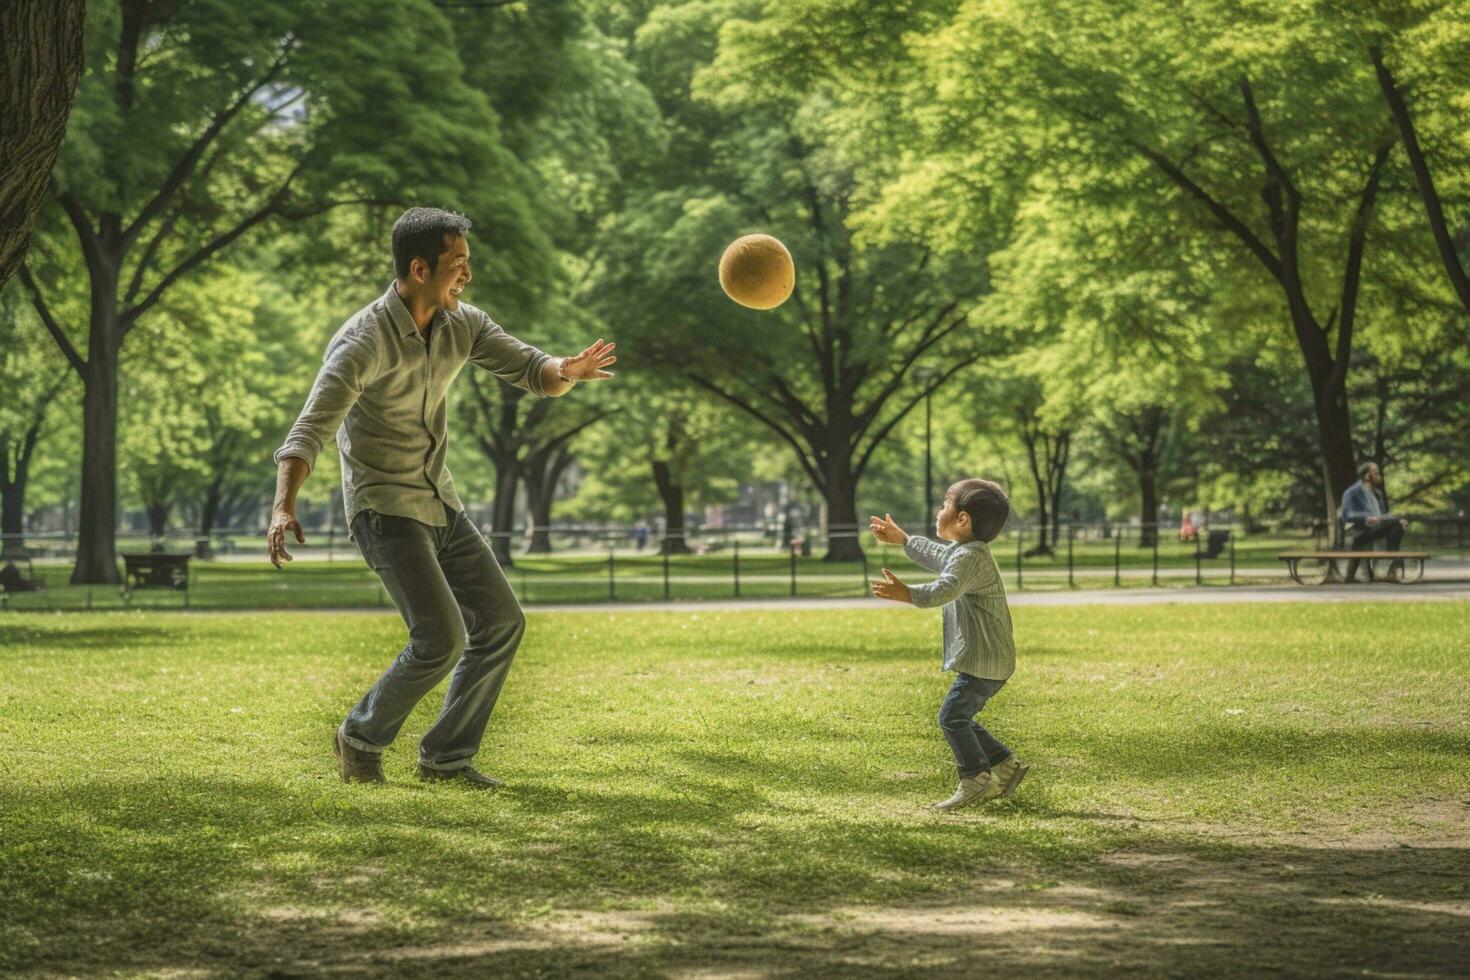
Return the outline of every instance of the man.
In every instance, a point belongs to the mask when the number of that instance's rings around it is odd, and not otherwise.
[[[1382,475],[1376,463],[1369,460],[1358,467],[1359,480],[1346,489],[1341,501],[1340,516],[1346,526],[1345,531],[1351,534],[1351,551],[1372,550],[1373,543],[1381,539],[1386,540],[1389,552],[1399,552],[1407,521],[1389,513],[1382,489]],[[1404,568],[1403,560],[1393,560],[1386,579],[1391,582],[1401,582]],[[1359,561],[1353,558],[1349,562],[1346,578],[1348,582],[1355,582]]]
[[[275,457],[279,476],[267,546],[273,565],[292,560],[285,543],[287,531],[305,543],[295,512],[296,496],[328,434],[336,433],[349,534],[382,581],[409,629],[408,644],[335,732],[334,746],[343,780],[384,782],[380,759],[419,700],[453,669],[441,714],[420,741],[418,775],[423,781],[452,781],[484,790],[500,783],[470,766],[525,628],[525,618],[494,555],[463,510],[445,463],[447,388],[468,362],[538,396],[560,397],[577,382],[609,378],[614,345],[600,340],[574,357],[555,358],[508,335],[482,311],[460,301],[461,293],[472,280],[466,218],[440,209],[412,208],[400,217],[391,231],[395,279],[382,296],[353,316],[335,333],[303,410]]]

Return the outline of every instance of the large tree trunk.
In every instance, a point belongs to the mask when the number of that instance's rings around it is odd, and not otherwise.
[[[172,506],[171,502],[164,500],[162,501],[151,501],[146,504],[146,509],[154,550],[163,550],[163,542],[167,532],[168,517]]]
[[[26,550],[23,538],[24,526],[24,501],[26,486],[26,476],[18,473],[15,479],[7,482],[0,490],[0,559],[10,559],[26,556]]]
[[[83,63],[84,0],[5,0],[0,5],[0,288],[12,278],[26,253],[38,211],[66,130],[66,123]]]
[[[503,567],[514,567],[511,545],[511,535],[513,531],[516,489],[520,479],[518,467],[509,461],[496,462],[496,486],[492,510],[492,528],[491,547],[494,554]]]
[[[666,529],[660,549],[660,554],[686,554],[690,551],[685,534],[685,487],[674,479],[668,461],[655,459],[651,462],[654,479],[664,507]]]
[[[1052,520],[1052,543],[1054,548],[1060,547],[1060,528],[1065,479],[1070,453],[1071,431],[1064,431],[1050,438],[1048,448],[1048,473],[1050,501]]]
[[[500,397],[489,395],[476,377],[470,377],[468,383],[473,400],[462,401],[461,408],[467,425],[475,432],[479,447],[492,466],[495,474],[495,487],[491,517],[490,545],[493,554],[504,568],[514,567],[511,542],[514,522],[516,492],[521,480],[521,462],[518,457],[522,442],[519,433],[518,405],[526,392],[497,382],[491,382],[491,391]]]
[[[534,459],[527,462],[523,478],[527,495],[527,511],[531,526],[531,534],[526,549],[526,554],[550,554],[552,550],[549,534],[552,502],[552,488],[546,486],[545,460]]]
[[[1155,476],[1155,466],[1153,458],[1150,453],[1144,459],[1138,470],[1140,485],[1140,512],[1141,520],[1139,546],[1143,548],[1152,548],[1158,539],[1158,503]]]
[[[823,560],[830,562],[858,562],[862,560],[861,544],[857,535],[858,521],[856,506],[856,478],[853,472],[853,460],[845,445],[839,444],[834,451],[828,452],[825,459],[823,492],[828,512],[828,548]]]
[[[1329,525],[1335,520],[1339,499],[1356,477],[1346,391],[1346,377],[1352,351],[1356,309],[1367,231],[1373,217],[1380,178],[1393,144],[1382,140],[1374,150],[1350,229],[1341,298],[1325,325],[1313,314],[1308,298],[1299,253],[1302,197],[1290,174],[1272,148],[1248,78],[1238,80],[1246,118],[1240,131],[1260,157],[1265,181],[1260,195],[1268,210],[1275,252],[1251,230],[1249,224],[1187,177],[1179,165],[1145,146],[1141,151],[1186,192],[1208,207],[1217,220],[1252,252],[1282,288],[1293,328],[1312,387],[1318,424],[1326,510]],[[1336,321],[1336,338],[1329,336]]]
[[[1291,178],[1271,150],[1248,82],[1242,79],[1241,87],[1250,121],[1248,129],[1266,167],[1268,181],[1263,196],[1273,216],[1272,226],[1280,254],[1278,270],[1293,328],[1313,390],[1324,479],[1325,515],[1330,526],[1335,520],[1341,495],[1357,479],[1346,385],[1352,351],[1358,294],[1367,232],[1374,213],[1379,180],[1393,144],[1382,141],[1375,151],[1350,229],[1340,300],[1324,326],[1314,315],[1307,298],[1298,253],[1301,198]],[[1329,336],[1335,321],[1336,337]]]
[[[43,418],[38,416],[15,448],[14,457],[9,442],[0,443],[4,456],[4,472],[0,472],[0,558],[26,557],[27,553],[23,538],[25,509],[24,504],[29,475],[29,468],[39,436]]]
[[[1314,376],[1313,386],[1316,397],[1319,442],[1322,454],[1325,498],[1325,513],[1330,527],[1335,522],[1341,499],[1346,490],[1357,478],[1350,417],[1347,402],[1344,370],[1335,382],[1327,378],[1320,383]]]
[[[1026,551],[1027,556],[1049,555],[1054,552],[1048,537],[1051,524],[1050,511],[1046,489],[1043,481],[1037,479],[1038,497],[1038,518],[1037,525],[1038,541],[1036,545]]]
[[[565,447],[571,435],[585,426],[579,426],[575,431],[565,434],[530,455],[522,466],[523,479],[527,489],[527,504],[533,532],[527,549],[527,553],[546,554],[552,551],[549,534],[552,508],[557,485],[574,456]]]
[[[200,517],[198,531],[199,537],[207,539],[212,533],[219,513],[221,501],[223,477],[218,474],[209,484],[200,510]]]
[[[235,526],[238,518],[244,515],[251,514],[261,506],[261,496],[268,498],[272,492],[268,489],[262,490],[236,486],[231,489],[222,489],[217,513],[210,529],[212,532],[215,527],[228,528]]]
[[[198,532],[199,537],[207,539],[212,532],[218,519],[225,486],[229,483],[240,462],[238,458],[242,435],[239,431],[221,433],[222,425],[217,411],[212,410],[207,413],[208,433],[212,447],[208,460],[210,468],[211,478],[200,506]],[[202,550],[207,552],[207,545]]]
[[[202,504],[199,508],[195,556],[201,559],[209,559],[212,554],[210,538],[219,512],[223,477],[217,474],[207,488]]]
[[[71,584],[117,584],[119,580],[115,545],[117,510],[116,467],[119,329],[116,304],[116,266],[92,262],[92,313],[88,355],[84,367],[83,451],[77,560],[71,579]]]
[[[1048,542],[1048,531],[1050,527],[1050,512],[1049,474],[1045,472],[1040,444],[1042,437],[1034,420],[1023,411],[1020,418],[1020,431],[1028,452],[1028,464],[1035,488],[1039,513],[1037,523],[1038,543],[1024,553],[1028,556],[1047,555],[1054,553]]]
[[[1168,420],[1164,409],[1156,404],[1142,410],[1141,414],[1119,418],[1111,443],[1139,480],[1140,496],[1140,534],[1138,543],[1140,548],[1152,548],[1158,539],[1158,512],[1157,479],[1158,460],[1163,450],[1165,427]]]

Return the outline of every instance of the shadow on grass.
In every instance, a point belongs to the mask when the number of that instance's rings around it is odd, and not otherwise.
[[[0,786],[0,888],[8,907],[0,926],[0,970],[56,973],[193,971],[207,975],[500,976],[572,973],[948,976],[998,971],[1025,975],[1329,973],[1364,970],[1453,975],[1470,957],[1470,850],[1457,846],[1414,848],[1247,846],[1078,806],[1039,777],[1010,805],[948,817],[924,813],[911,798],[936,786],[884,782],[859,788],[879,798],[853,796],[858,768],[828,751],[719,751],[654,733],[616,732],[597,737],[621,746],[650,745],[644,784],[629,786],[629,772],[522,779],[497,795],[449,787],[347,787],[330,779],[187,777]],[[1278,751],[1305,769],[1386,752],[1465,753],[1466,738],[1453,733],[1362,728],[1328,733],[1204,726],[1134,733],[1121,745],[1100,738],[1095,761],[1165,776],[1234,772]],[[817,743],[832,733],[815,720],[796,735]]]
[[[197,640],[168,623],[146,624],[131,624],[121,620],[104,626],[73,628],[69,619],[58,615],[53,622],[32,618],[24,624],[11,624],[0,621],[0,653],[22,647],[59,651],[147,648],[169,646],[181,647],[193,645]]]
[[[1075,975],[1142,971],[1163,974],[1378,971],[1447,976],[1463,968],[1470,946],[1464,923],[1470,851],[1460,847],[1380,848],[1222,845],[1142,832],[1107,836],[1090,848],[1066,847],[1066,832],[1044,833],[999,811],[964,820],[920,819],[909,825],[814,817],[799,828],[746,822],[773,808],[752,790],[693,780],[685,797],[613,792],[581,794],[572,805],[555,787],[536,785],[485,800],[480,815],[441,813],[442,793],[341,789],[310,800],[270,782],[199,780],[3,792],[0,806],[8,822],[23,811],[27,831],[0,848],[0,878],[13,914],[0,929],[0,966],[20,972],[187,971],[211,975],[501,976],[573,973],[948,976],[976,973]],[[554,839],[535,818],[555,812],[573,819]],[[475,846],[478,834],[494,838],[502,849]]]
[[[1210,778],[1243,776],[1292,767],[1312,772],[1333,761],[1366,763],[1392,758],[1403,752],[1410,758],[1423,754],[1440,755],[1452,760],[1470,757],[1470,732],[1406,728],[1395,725],[1318,730],[1288,729],[1258,724],[1236,726],[1202,722],[1192,728],[1134,732],[1114,740],[1102,739],[1088,748],[1083,760],[1100,775],[1116,775],[1141,784],[1198,776]]]

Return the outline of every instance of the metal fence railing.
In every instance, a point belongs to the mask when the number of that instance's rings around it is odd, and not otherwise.
[[[654,529],[582,525],[553,527],[541,533],[483,531],[524,604],[702,599],[863,596],[883,566],[910,582],[928,581],[932,575],[908,561],[900,547],[876,543],[864,527],[798,528],[787,534],[772,526],[709,528],[666,534]],[[390,607],[390,600],[341,527],[307,529],[307,544],[288,543],[295,560],[280,572],[267,562],[264,529],[224,529],[202,539],[176,533],[157,538],[142,532],[118,535],[119,585],[70,585],[77,543],[73,535],[36,533],[0,540],[0,609],[103,609],[146,605],[230,609]],[[1278,552],[1331,546],[1331,534],[1323,527],[1282,524],[1204,524],[1186,538],[1175,524],[1064,523],[1046,528],[1024,523],[1010,524],[990,546],[1009,589],[1019,590],[1259,583],[1284,579]],[[1450,559],[1470,559],[1470,519],[1426,519],[1412,522],[1402,547]],[[912,531],[924,531],[922,520],[904,524]]]

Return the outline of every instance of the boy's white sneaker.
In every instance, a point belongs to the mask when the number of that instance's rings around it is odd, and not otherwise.
[[[984,802],[999,797],[1002,792],[1002,786],[994,777],[992,772],[987,771],[972,777],[960,778],[956,792],[953,796],[932,806],[931,809],[938,811],[951,811],[978,802]]]
[[[1005,798],[1011,797],[1029,770],[1029,766],[1020,762],[1021,761],[1013,754],[991,770],[992,776],[1001,788],[1000,797]]]

